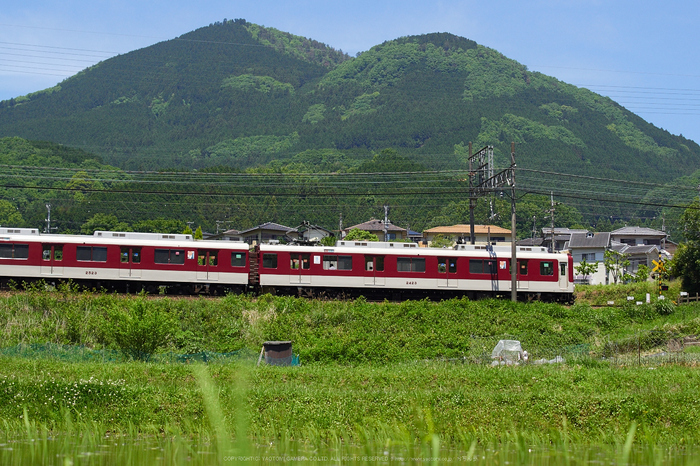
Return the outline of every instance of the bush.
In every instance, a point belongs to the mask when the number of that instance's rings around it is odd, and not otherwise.
[[[135,360],[148,360],[152,354],[168,343],[177,326],[175,319],[167,312],[160,308],[156,302],[148,301],[141,297],[131,303],[130,308],[126,310],[119,306],[115,305],[108,310],[108,319],[106,334],[124,355]]]

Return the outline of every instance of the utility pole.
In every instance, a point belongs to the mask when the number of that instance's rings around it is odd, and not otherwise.
[[[51,231],[51,225],[50,227],[51,221],[51,204],[46,204],[47,211],[46,225],[44,233],[49,234]]]
[[[383,234],[384,232],[384,237],[383,241],[387,241],[388,231],[387,227],[388,219],[388,213],[389,207],[386,203],[384,206],[384,224],[383,222],[384,229]]]
[[[516,163],[515,162],[514,142],[511,142],[511,165],[510,169],[511,201],[511,302],[517,302],[517,278],[518,266],[516,254],[517,247],[516,246],[516,221],[515,172]]]
[[[339,234],[338,239],[342,239],[343,223],[342,211],[341,213],[340,211],[339,222]]]
[[[553,192],[550,192],[550,197],[551,205],[549,213],[550,213],[551,227],[550,235],[551,237],[551,248],[550,252],[554,253],[555,251],[555,246],[554,223],[554,216],[555,210],[553,198]]]
[[[473,187],[473,180],[474,176],[472,160],[472,142],[470,141],[468,146],[469,162],[469,197],[470,219],[470,244],[475,245],[474,218],[474,211],[475,207],[476,199]]]

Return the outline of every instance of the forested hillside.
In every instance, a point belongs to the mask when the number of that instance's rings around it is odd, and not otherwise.
[[[361,194],[342,191],[349,183],[341,178],[310,177],[315,173],[353,174],[392,171],[415,173],[430,170],[465,170],[470,140],[476,149],[493,144],[497,166],[508,165],[511,141],[516,143],[518,168],[624,180],[672,182],[700,163],[700,147],[694,142],[651,125],[609,99],[535,72],[495,51],[467,39],[444,33],[405,37],[380,44],[354,58],[319,42],[239,20],[216,23],[173,39],[101,62],[49,89],[0,103],[0,137],[51,141],[76,150],[75,154],[97,154],[81,160],[64,160],[67,164],[106,163],[124,170],[166,170],[192,173],[190,182],[155,200],[132,188],[123,188],[131,198],[112,207],[93,190],[81,194],[93,204],[74,207],[84,218],[75,217],[65,229],[77,232],[91,213],[119,213],[133,228],[134,222],[165,216],[203,224],[212,231],[217,220],[239,229],[272,219],[295,226],[304,219],[333,228],[342,212],[349,223],[380,215],[380,205],[393,203],[392,217],[415,229],[432,226],[438,220],[464,223],[467,218],[457,216],[465,203],[464,176],[454,173],[453,181],[431,180],[432,186],[453,186],[453,192],[437,195],[436,188],[418,190],[427,183],[416,175],[392,181],[394,187],[415,185],[415,189],[397,193],[368,186]],[[203,198],[180,199],[159,213],[158,203],[168,204],[177,191],[199,197],[206,188],[193,180],[207,173],[228,174],[221,192],[205,192],[209,197],[197,211],[187,205]],[[497,197],[483,205],[483,221],[507,222],[507,213],[499,218],[499,203],[507,201]],[[519,188],[544,195],[537,174],[519,178]],[[544,225],[544,198],[533,197],[538,205],[534,227]],[[597,219],[587,213],[574,215],[569,222],[596,225]],[[645,219],[657,219],[661,206],[639,207]],[[275,173],[309,175],[287,182],[273,182]],[[227,203],[210,197],[238,191]],[[290,200],[289,192],[298,193],[299,182],[306,186],[301,196]],[[103,170],[115,170],[101,165],[93,180],[105,179]],[[22,219],[34,225],[40,214],[35,212]],[[36,159],[21,165],[53,166]],[[522,223],[526,232],[533,228],[530,215]],[[612,208],[607,223],[621,216]],[[14,200],[15,206],[23,211],[26,201]],[[98,182],[113,192],[117,184]],[[248,186],[252,175],[262,177]],[[119,171],[121,178],[134,177]]]

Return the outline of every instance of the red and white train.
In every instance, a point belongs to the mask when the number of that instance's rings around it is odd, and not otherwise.
[[[459,245],[454,249],[420,248],[416,243],[380,243],[356,241],[338,241],[335,247],[301,245],[261,244],[252,249],[244,242],[194,240],[191,235],[96,231],[92,236],[80,235],[41,234],[35,229],[0,228],[0,279],[4,285],[40,280],[50,283],[66,280],[92,288],[125,291],[146,290],[153,293],[163,289],[177,293],[202,293],[219,294],[227,291],[290,294],[309,296],[389,298],[395,300],[411,298],[467,296],[471,298],[498,296],[510,297],[511,288],[511,246]],[[573,261],[571,255],[550,253],[540,247],[517,247],[517,291],[519,299],[537,299],[570,303],[573,299]]]

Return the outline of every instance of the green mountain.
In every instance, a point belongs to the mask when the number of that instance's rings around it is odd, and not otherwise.
[[[17,136],[33,140],[49,140],[97,154],[107,163],[126,169],[201,169],[220,165],[241,169],[274,163],[292,163],[294,156],[318,149],[362,162],[383,148],[392,148],[414,161],[433,168],[465,167],[468,140],[477,148],[494,144],[497,163],[507,163],[511,140],[517,143],[518,167],[630,179],[675,179],[700,161],[700,148],[696,143],[654,127],[609,99],[530,70],[526,67],[468,39],[441,33],[405,37],[380,44],[354,58],[321,43],[239,20],[216,23],[168,41],[106,60],[50,89],[0,103],[0,136]]]

